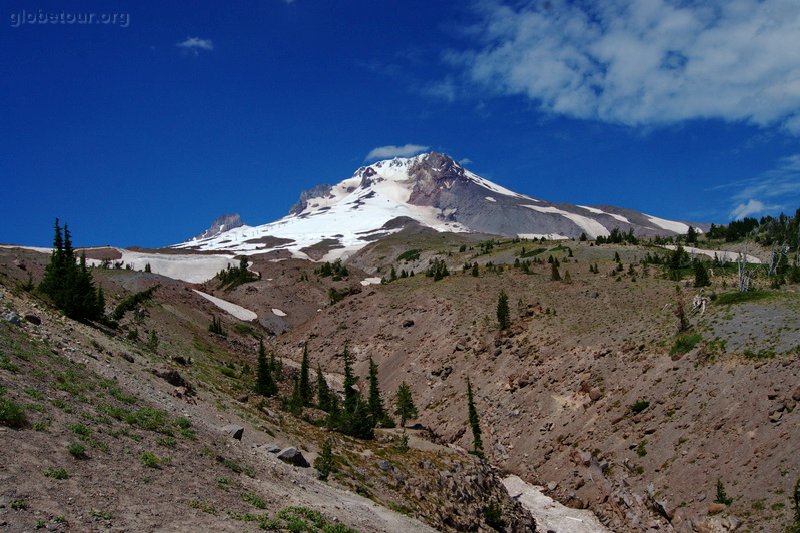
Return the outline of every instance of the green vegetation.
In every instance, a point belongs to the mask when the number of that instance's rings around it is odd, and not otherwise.
[[[648,408],[650,404],[648,400],[639,400],[630,406],[630,411],[634,414],[638,414]]]
[[[147,467],[151,468],[160,469],[162,464],[169,463],[169,459],[160,457],[152,452],[147,451],[143,451],[139,457],[140,463]]]
[[[72,443],[68,448],[68,452],[76,459],[86,459],[87,457],[86,452],[86,448],[80,443]]]
[[[702,339],[701,335],[697,334],[686,334],[678,337],[670,350],[670,355],[689,353]]]
[[[397,256],[396,261],[404,261],[409,262],[418,260],[420,257],[420,250],[416,249],[409,249]]]
[[[247,256],[240,256],[240,263],[238,267],[232,267],[229,263],[227,269],[220,271],[216,277],[220,283],[218,288],[228,290],[232,289],[243,284],[255,281],[259,279],[259,275],[247,269],[249,262]]]
[[[53,467],[47,469],[44,473],[45,476],[53,478],[57,480],[61,480],[68,479],[69,475],[66,469],[62,468],[51,468]]]
[[[417,410],[413,401],[411,389],[409,385],[406,382],[402,382],[398,387],[395,397],[395,415],[400,416],[401,427],[405,427],[407,420],[415,418],[418,416]]]
[[[315,274],[321,277],[332,277],[333,281],[337,281],[349,276],[349,273],[345,265],[342,264],[341,259],[337,259],[332,263],[326,261],[318,268],[314,270]]]
[[[504,290],[501,290],[498,299],[496,314],[500,330],[506,330],[510,325],[510,315],[508,301],[508,297]]]
[[[384,427],[394,427],[394,422],[384,408],[384,404],[379,386],[378,373],[378,368],[371,356],[369,359],[368,382],[368,393],[367,402],[370,414],[375,424]]]
[[[145,302],[151,299],[153,294],[160,286],[160,283],[147,289],[128,296],[117,305],[112,314],[112,319],[117,321],[122,319],[127,312],[135,309]]]
[[[105,303],[103,292],[101,288],[95,289],[91,274],[87,268],[85,254],[81,255],[79,263],[77,263],[68,228],[65,223],[63,233],[57,218],[55,224],[55,234],[50,263],[46,266],[44,276],[39,286],[39,290],[48,297],[54,305],[70,318],[77,320],[97,320],[103,318]]]
[[[728,305],[762,300],[767,298],[774,297],[777,293],[761,290],[752,290],[745,292],[731,292],[718,295],[715,301],[716,305]]]
[[[733,503],[733,499],[727,495],[722,481],[718,479],[716,486],[716,497],[714,502],[728,506]]]
[[[208,331],[211,333],[223,336],[227,336],[227,333],[223,327],[221,319],[215,316],[212,316],[212,320],[208,327]]]
[[[432,277],[435,281],[439,281],[450,275],[446,263],[443,259],[433,258],[426,272],[426,277]]]
[[[260,497],[256,494],[251,492],[246,492],[241,494],[241,498],[243,502],[248,503],[253,506],[259,509],[266,509],[267,505],[264,499]]]
[[[471,453],[475,454],[476,456],[483,457],[483,445],[481,435],[482,434],[480,426],[478,413],[475,405],[471,381],[467,377],[467,389],[468,411],[468,422],[471,428],[473,436],[473,449]]]
[[[274,531],[282,531],[287,530],[292,533],[299,533],[304,532],[315,533],[319,532],[324,533],[358,533],[358,531],[352,529],[340,523],[332,523],[320,513],[303,507],[289,507],[279,511],[276,515],[276,519],[265,523],[263,520],[260,525],[262,529]]]
[[[27,502],[24,500],[20,499],[16,499],[12,501],[11,500],[10,505],[11,509],[16,510],[24,510],[28,508]]]
[[[255,392],[263,396],[268,397],[274,396],[278,391],[277,386],[273,377],[273,367],[267,359],[263,342],[260,338],[259,343],[257,374],[255,386]]]
[[[27,424],[27,419],[25,414],[25,410],[23,406],[0,395],[0,424],[8,427],[17,429],[22,428]]]
[[[502,507],[496,502],[492,501],[484,510],[484,518],[488,526],[489,526],[498,531],[505,531],[506,523],[502,516]]]
[[[350,436],[366,439],[372,439],[375,423],[369,409],[369,405],[362,399],[361,394],[355,386],[357,382],[357,378],[353,373],[352,367],[353,361],[346,344],[342,354],[344,365],[344,379],[343,383],[344,397],[341,413],[334,409],[329,414],[329,427]]]
[[[320,480],[326,481],[334,468],[334,460],[332,452],[332,444],[330,438],[324,441],[319,454],[314,461],[313,466],[318,472],[318,476]]]

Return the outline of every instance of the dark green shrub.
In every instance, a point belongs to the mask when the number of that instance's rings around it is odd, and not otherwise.
[[[630,411],[635,414],[639,414],[640,413],[649,407],[650,403],[646,400],[639,400],[630,406]]]

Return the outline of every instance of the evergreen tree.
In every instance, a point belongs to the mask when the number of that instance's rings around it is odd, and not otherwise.
[[[483,457],[483,445],[481,437],[481,430],[477,410],[474,402],[474,398],[470,380],[467,378],[468,419],[473,435],[473,453],[478,456]]]
[[[313,466],[318,472],[318,478],[323,481],[327,480],[334,467],[334,461],[332,451],[332,445],[330,437],[324,441],[318,456],[314,461]]]
[[[392,265],[391,268],[390,272],[389,281],[392,282],[397,280],[397,276],[396,271],[394,265]]]
[[[496,311],[498,323],[501,330],[507,329],[510,325],[510,317],[508,301],[508,297],[504,290],[501,290],[498,299],[497,307]]]
[[[694,274],[695,276],[694,287],[698,288],[707,286],[711,285],[707,270],[702,261],[696,260],[694,263]]]
[[[346,344],[343,352],[344,368],[344,399],[341,412],[334,420],[336,429],[350,436],[369,439],[373,437],[373,430],[375,423],[369,409],[368,403],[363,400],[360,393],[356,387],[357,379],[353,373],[352,366],[352,358]]]
[[[405,427],[406,421],[418,417],[417,410],[413,401],[412,394],[410,387],[406,382],[402,382],[398,387],[395,397],[395,414],[400,417],[401,427]]]
[[[697,232],[695,228],[691,226],[689,226],[686,236],[686,242],[689,244],[696,243],[697,241]]]
[[[476,262],[472,264],[472,269],[471,273],[473,277],[479,277],[479,267],[477,262]]]
[[[144,271],[146,273],[151,273],[151,266],[149,262],[145,264]]]
[[[91,274],[87,268],[85,254],[81,255],[80,263],[77,264],[69,230],[65,223],[63,230],[63,234],[57,218],[55,224],[54,247],[49,264],[46,267],[43,279],[39,286],[40,291],[48,296],[54,305],[70,318],[77,320],[94,320],[102,318],[104,304],[94,286]]]
[[[310,383],[309,374],[309,367],[307,343],[304,343],[303,353],[298,381],[298,389],[299,399],[302,405],[307,406],[312,404],[313,396],[313,391]]]
[[[277,387],[272,375],[272,365],[268,362],[263,344],[263,340],[259,340],[259,347],[257,365],[257,374],[255,388],[255,392],[263,396],[269,397],[274,396],[277,392]],[[274,360],[274,352],[272,356]]]
[[[332,402],[332,393],[318,363],[317,370],[317,374],[316,378],[317,384],[317,397],[318,401],[317,404],[320,409],[327,412],[331,412]]]
[[[561,277],[558,268],[554,262],[551,266],[551,281],[560,281]]]
[[[378,368],[371,357],[369,359],[369,369],[368,380],[369,384],[368,397],[368,404],[370,413],[374,421],[385,427],[393,427],[394,423],[388,415],[385,410],[383,401],[379,387],[378,372]]]

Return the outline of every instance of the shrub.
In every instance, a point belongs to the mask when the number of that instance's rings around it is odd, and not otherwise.
[[[0,398],[0,424],[13,428],[23,428],[27,423],[27,421],[23,407],[15,402],[4,398]]]
[[[670,351],[670,355],[689,353],[702,339],[701,335],[697,334],[690,334],[678,337]]]
[[[144,466],[152,468],[160,468],[164,460],[155,454],[147,451],[143,451],[139,457],[140,461]]]
[[[262,498],[255,494],[250,492],[246,492],[241,495],[242,502],[243,501],[250,504],[259,509],[266,509],[267,505],[265,501]]]
[[[44,473],[45,476],[60,480],[68,479],[69,475],[66,469],[62,468],[48,468]]]
[[[326,439],[322,446],[319,456],[314,461],[313,467],[318,471],[318,478],[324,481],[328,479],[329,474],[332,472],[334,465],[334,461],[332,451],[331,439]]]
[[[487,525],[498,531],[505,531],[506,523],[502,517],[502,508],[497,502],[491,502],[484,510],[484,515]]]
[[[69,453],[76,459],[86,459],[87,457],[86,452],[86,448],[82,444],[78,443],[72,443],[68,448]]]
[[[650,403],[646,400],[639,400],[630,406],[630,411],[635,414],[639,414],[640,413],[649,407]]]

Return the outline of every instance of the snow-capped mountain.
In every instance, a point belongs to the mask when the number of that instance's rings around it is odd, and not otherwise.
[[[637,235],[667,235],[687,232],[689,224],[660,218],[627,209],[605,206],[587,206],[549,202],[512,191],[472,173],[446,155],[433,152],[409,158],[394,158],[361,167],[350,177],[334,185],[319,185],[303,193],[288,215],[274,222],[254,227],[243,225],[212,235],[202,236],[174,246],[204,250],[223,250],[247,254],[282,251],[282,255],[318,259],[346,255],[381,237],[400,230],[410,221],[439,231],[488,233],[509,236],[564,238],[579,237],[583,232],[590,238],[608,235],[615,227],[626,233],[631,227]]]

